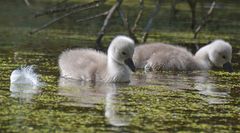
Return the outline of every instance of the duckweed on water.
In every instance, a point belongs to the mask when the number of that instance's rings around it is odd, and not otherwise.
[[[215,131],[225,131],[229,130],[229,126],[226,126],[225,123],[231,124],[231,130],[239,130],[240,128],[239,124],[240,116],[240,112],[239,108],[231,105],[210,105],[204,101],[202,95],[192,93],[175,91],[170,91],[165,88],[157,86],[152,86],[148,87],[140,87],[122,88],[120,91],[122,96],[125,103],[126,108],[121,108],[123,112],[134,112],[132,120],[131,125],[135,131],[142,128],[144,124],[144,131],[159,131],[163,130],[174,131],[204,131],[208,132]]]
[[[21,27],[4,26],[0,27],[0,31],[2,36],[0,54],[0,132],[7,132],[105,132],[194,132],[240,132],[240,98],[239,67],[238,63],[239,55],[233,54],[234,67],[238,68],[236,72],[230,74],[222,71],[210,71],[209,73],[193,72],[171,72],[165,71],[153,74],[139,71],[133,75],[131,86],[126,86],[119,88],[115,88],[116,92],[106,92],[106,95],[103,90],[91,88],[78,83],[75,90],[69,87],[69,91],[62,91],[58,85],[59,72],[57,64],[57,58],[61,51],[67,48],[82,47],[94,47],[96,38],[96,34],[102,23],[98,25],[94,24],[92,30],[90,30],[88,23],[82,23],[80,32],[78,27],[68,27],[70,31],[62,28],[65,22],[53,27],[34,35],[28,35],[30,25],[34,27],[42,25],[44,21],[33,24],[28,24],[34,20],[28,20],[29,22],[24,21]],[[225,33],[229,28],[218,28],[210,32],[207,29],[202,32],[197,40],[193,40],[191,30],[183,32],[182,28],[186,28],[185,22],[179,25],[166,26],[167,19],[163,19],[168,7],[163,6],[159,17],[162,22],[154,26],[148,40],[150,42],[158,41],[175,44],[184,44],[191,46],[196,43],[204,44],[211,40],[218,38],[222,38],[230,41],[234,49],[239,48],[237,34],[235,25],[231,25],[231,34]],[[11,72],[15,69],[25,65],[34,65],[37,72],[40,76],[41,81],[46,83],[38,89],[37,93],[31,94],[19,94],[17,95],[9,90],[10,86],[9,79]],[[120,33],[124,35],[121,24],[113,26],[103,39],[103,45],[107,47],[113,36]],[[18,6],[14,6],[26,12],[32,12],[23,4]],[[152,11],[155,5],[145,3],[146,7],[146,11]],[[3,1],[6,7],[11,6],[12,2]],[[18,13],[15,8],[12,12],[15,16],[19,17]],[[183,3],[177,9],[187,9]],[[132,10],[131,4],[124,8]],[[110,7],[109,1],[104,9]],[[136,34],[138,38],[141,38],[141,34]],[[210,24],[209,27],[217,27]],[[227,19],[232,20],[226,17],[220,17]],[[3,20],[5,22],[9,17]],[[146,25],[141,22],[140,25]],[[3,10],[1,13],[5,14]]]
[[[230,72],[216,71],[210,71],[210,75],[211,73],[212,75],[226,79],[229,79],[236,80],[240,79],[240,73],[238,72],[228,73]]]
[[[218,105],[210,105],[203,101],[204,97],[198,94],[187,92],[170,90],[167,88],[159,86],[149,86],[141,87],[131,86],[133,87],[120,88],[115,98],[116,103],[114,108],[119,116],[130,118],[130,122],[128,126],[116,128],[114,130],[133,131],[155,132],[162,131],[204,131],[209,132],[214,131],[218,132],[223,131],[229,131],[240,130],[240,112],[239,107],[231,105],[226,105],[222,104]],[[85,131],[89,132],[102,131],[111,131],[113,130],[111,126],[109,126],[104,115],[104,103],[95,108],[91,108],[71,106],[60,104],[69,100],[69,99],[65,97],[56,95],[55,93],[45,92],[34,98],[32,103],[21,103],[18,99],[0,98],[2,102],[1,103],[2,108],[0,112],[1,131],[18,132],[20,128],[22,131],[47,132],[55,131],[64,132],[68,131],[70,132]]]
[[[240,78],[240,74],[239,72],[235,72],[231,73],[219,71],[210,71],[211,76],[212,75],[221,82],[218,86],[221,88],[221,87],[230,88],[230,89],[235,91],[235,94],[240,95],[240,84],[239,80]]]
[[[2,108],[0,111],[0,119],[1,131],[12,132],[19,132],[20,129],[23,132],[51,132],[55,131],[60,132],[92,132],[133,131],[137,132],[141,131],[146,132],[173,131],[186,132],[199,131],[209,132],[236,131],[240,130],[240,108],[239,110],[240,99],[237,91],[240,85],[234,81],[239,80],[239,73],[234,73],[230,74],[219,71],[210,71],[211,80],[215,80],[214,87],[224,91],[228,90],[233,97],[223,98],[229,102],[218,104],[209,104],[205,98],[219,98],[216,96],[209,96],[200,94],[190,90],[186,91],[174,89],[166,85],[162,86],[134,86],[118,88],[117,93],[112,96],[113,103],[110,108],[113,116],[108,117],[104,115],[107,111],[106,107],[109,106],[109,101],[100,101],[93,107],[76,106],[72,97],[59,95],[58,78],[57,55],[51,56],[41,53],[33,54],[20,51],[15,59],[6,55],[4,56],[8,58],[0,58],[3,63],[1,63],[1,78],[0,103]],[[41,74],[40,78],[46,84],[39,88],[40,94],[31,94],[27,102],[24,97],[10,97],[12,93],[9,90],[9,78],[11,71],[22,65],[27,65],[24,63],[37,64],[36,71]],[[115,120],[121,118],[121,121],[126,121],[128,125],[117,127],[112,122],[111,117]],[[169,75],[175,75],[180,76],[187,73],[177,73],[164,71],[156,74],[164,76]],[[160,80],[153,75],[152,79],[145,81],[148,84],[162,84]],[[135,76],[142,78],[145,73],[139,70]],[[186,82],[192,81],[187,77],[182,76],[181,81]],[[26,61],[21,62],[22,59]],[[194,85],[192,82],[190,85]]]

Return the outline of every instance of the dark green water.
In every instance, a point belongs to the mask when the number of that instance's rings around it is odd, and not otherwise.
[[[92,47],[95,39],[94,29],[88,33],[77,32],[72,30],[71,28],[61,29],[62,23],[48,30],[32,36],[26,34],[31,30],[31,26],[35,27],[42,22],[34,22],[30,17],[32,9],[26,8],[23,2],[5,2],[0,2],[1,8],[0,16],[6,16],[7,12],[13,16],[0,19],[2,23],[0,30],[1,34],[0,45],[0,132],[110,132],[240,132],[240,84],[239,47],[237,44],[240,40],[235,35],[238,30],[230,30],[234,32],[216,33],[203,32],[207,34],[198,40],[201,42],[206,42],[210,39],[218,37],[222,37],[233,43],[233,65],[235,72],[230,74],[219,70],[210,71],[180,72],[171,72],[145,73],[140,70],[133,74],[129,84],[117,84],[93,83],[63,79],[59,77],[59,72],[57,64],[57,59],[60,52],[66,48],[79,47]],[[19,86],[10,85],[10,75],[12,71],[23,65],[34,65],[36,71],[40,76],[41,81],[45,83],[43,87]],[[192,33],[184,32],[180,35],[174,31],[171,32],[163,30],[165,32],[155,31],[150,37],[150,41],[162,41],[171,42],[177,35],[181,36],[175,41],[184,39],[181,37],[188,37],[181,41],[190,45],[193,41],[187,36]],[[108,42],[112,36],[108,34],[105,42]],[[17,21],[10,21],[14,15]],[[239,25],[230,25],[228,26],[232,28]],[[36,8],[40,8],[39,4]]]

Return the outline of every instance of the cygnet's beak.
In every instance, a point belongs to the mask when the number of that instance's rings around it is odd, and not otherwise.
[[[135,71],[135,66],[132,59],[130,58],[126,59],[124,62],[134,73]]]
[[[230,72],[230,73],[234,71],[233,70],[232,66],[230,62],[228,62],[224,64],[223,65],[224,70]]]

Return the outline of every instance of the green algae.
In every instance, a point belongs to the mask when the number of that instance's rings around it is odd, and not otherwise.
[[[14,52],[3,53],[0,58],[1,62],[1,66],[0,105],[2,107],[0,111],[0,129],[4,132],[95,132],[159,132],[163,131],[172,132],[231,132],[240,131],[240,110],[239,85],[238,81],[239,77],[239,72],[229,73],[221,71],[209,71],[208,79],[211,80],[212,86],[220,91],[229,92],[230,97],[222,97],[207,95],[203,95],[194,89],[194,85],[186,72],[172,72],[164,71],[154,74],[150,80],[144,81],[140,81],[148,85],[138,86],[134,85],[117,88],[117,92],[113,96],[113,101],[112,105],[116,116],[112,116],[127,122],[129,124],[122,126],[114,126],[111,122],[110,118],[105,116],[107,101],[100,101],[93,106],[87,107],[78,105],[72,96],[62,95],[59,94],[60,89],[58,86],[59,71],[57,65],[57,58],[58,54],[54,54],[50,55],[43,52],[29,52],[20,51]],[[30,100],[23,97],[12,97],[12,92],[9,91],[9,78],[11,71],[27,64],[34,64],[36,72],[40,73],[40,78],[44,85],[39,88],[40,93],[30,95]],[[172,76],[180,76],[183,84],[190,82],[188,88],[175,89],[168,85],[157,85],[162,84],[161,80],[156,77],[161,77]],[[227,101],[222,103],[212,104],[208,102],[208,98],[221,98]],[[134,76],[140,78],[147,74],[139,70]],[[198,71],[189,74],[201,76]],[[169,81],[176,82],[176,79]]]
[[[191,92],[186,92],[175,90],[168,90],[170,89],[162,86],[146,86],[142,87],[133,86],[129,87],[119,88],[117,94],[114,98],[117,102],[115,106],[115,111],[122,116],[127,115],[130,121],[128,126],[120,127],[126,131],[130,131],[137,132],[141,131],[146,132],[171,131],[187,131],[208,132],[212,131],[216,132],[231,131],[235,131],[240,130],[239,122],[240,116],[240,112],[239,107],[230,104],[230,105],[225,104],[213,105],[209,104],[203,100],[204,96]],[[109,127],[106,120],[103,115],[105,105],[101,104],[94,108],[79,107],[60,104],[69,100],[67,97],[59,96],[51,92],[47,91],[35,97],[32,103],[21,104],[17,99],[1,98],[1,106],[4,107],[0,112],[0,122],[2,131],[13,132],[17,132],[20,130],[26,132],[50,132],[54,131],[61,132],[82,132],[111,131],[111,126]]]
[[[55,131],[60,132],[66,132],[89,131],[93,132],[95,130],[92,128],[88,128],[87,125],[91,123],[92,124],[96,123],[99,127],[101,123],[101,121],[99,121],[101,117],[97,117],[98,113],[89,111],[85,112],[86,113],[81,112],[77,113],[72,110],[71,109],[68,113],[67,111],[60,110],[57,108],[54,109],[52,106],[26,105],[12,104],[11,106],[4,108],[1,112],[1,131],[15,132],[19,132],[19,130],[25,132],[30,132],[31,130],[34,132],[51,132]],[[3,125],[4,122],[13,124],[8,124]],[[5,117],[7,116],[13,116],[11,117]],[[95,116],[96,117],[91,117],[91,116]]]
[[[93,107],[76,106],[74,101],[71,97],[63,95],[59,95],[58,78],[58,69],[56,60],[58,54],[50,55],[44,53],[18,52],[18,59],[14,61],[13,57],[14,53],[3,54],[5,58],[0,58],[4,63],[1,64],[1,75],[0,96],[0,104],[2,108],[0,111],[0,119],[1,131],[10,132],[36,132],[111,132],[115,131],[136,132],[158,132],[162,131],[175,132],[234,132],[240,130],[240,109],[239,107],[240,101],[238,89],[240,84],[235,81],[239,79],[239,72],[229,73],[221,71],[209,71],[209,80],[216,81],[212,86],[221,91],[232,91],[234,88],[236,91],[229,94],[233,97],[220,97],[229,102],[217,104],[210,104],[207,99],[212,98],[219,98],[218,96],[204,95],[195,90],[192,84],[188,90],[180,89],[175,89],[167,85],[150,85],[138,86],[134,85],[126,87],[117,88],[117,92],[113,96],[113,103],[115,114],[129,124],[120,127],[112,125],[108,117],[103,114],[106,110],[107,102],[102,101],[98,103]],[[13,69],[18,65],[25,65],[19,60],[25,60],[29,64],[33,63],[37,64],[36,71],[40,73],[40,80],[46,84],[38,89],[42,91],[38,94],[34,94],[29,101],[21,97],[10,97],[11,93],[9,90],[9,77]],[[191,82],[186,72],[173,72],[163,71],[155,74],[164,76],[169,75],[182,76],[181,81],[187,82]],[[147,84],[159,84],[162,82],[154,77],[149,81],[141,81]],[[142,71],[139,71],[133,76],[142,77],[147,74]],[[20,62],[14,65],[13,62]],[[191,73],[197,75],[198,72]]]
[[[121,88],[118,95],[117,100],[121,100],[125,102],[117,106],[127,106],[125,107],[119,107],[119,112],[132,112],[133,116],[132,114],[130,125],[132,131],[139,131],[139,129],[145,132],[171,131],[196,131],[200,132],[202,131],[207,132],[212,131],[231,131],[228,126],[225,125],[225,123],[230,123],[234,121],[234,126],[231,127],[232,131],[235,130],[239,130],[238,122],[240,113],[239,108],[231,105],[210,105],[204,101],[204,97],[198,94],[186,92],[176,91],[172,91],[164,87],[157,86],[134,87]]]
[[[227,79],[231,79],[236,80],[240,78],[240,73],[238,72],[228,73],[230,72],[216,71],[210,71],[210,74],[215,76]]]
[[[57,58],[61,51],[67,48],[82,47],[94,47],[96,35],[102,23],[94,20],[94,24],[86,23],[81,24],[80,31],[78,26],[63,28],[58,28],[66,24],[61,23],[46,30],[30,36],[28,32],[33,29],[28,27],[32,24],[34,29],[43,23],[46,19],[44,19],[34,24],[25,23],[18,27],[0,27],[1,38],[0,61],[0,128],[1,132],[108,132],[240,132],[240,92],[238,54],[233,60],[233,65],[236,70],[234,73],[228,73],[221,71],[210,71],[206,77],[206,82],[201,83],[201,89],[206,89],[210,84],[210,88],[216,89],[219,95],[204,94],[194,87],[200,82],[192,80],[197,77],[203,77],[200,72],[194,72],[189,75],[185,72],[171,72],[165,71],[151,75],[140,71],[133,75],[140,84],[116,88],[118,90],[111,97],[111,108],[113,112],[109,118],[105,115],[109,102],[105,95],[101,93],[96,93],[100,90],[92,90],[96,95],[92,95],[82,92],[89,97],[102,97],[99,101],[92,106],[82,106],[79,102],[86,104],[92,105],[91,101],[85,101],[77,100],[82,96],[66,95],[60,93],[61,89],[58,85],[59,79],[59,70],[57,64]],[[149,37],[149,42],[160,41],[168,43],[172,43],[183,44],[187,46],[197,43],[203,44],[216,38],[222,38],[228,40],[233,44],[233,49],[239,48],[237,35],[236,26],[233,21],[229,30],[233,30],[228,35],[228,30],[221,28],[218,30],[211,30],[212,25],[207,29],[202,32],[197,40],[193,40],[191,30],[182,30],[188,26],[181,24],[170,27],[164,21],[153,25],[153,29]],[[34,65],[35,70],[40,76],[40,78],[44,85],[38,88],[39,92],[35,94],[17,95],[10,91],[10,75],[13,70],[26,65]],[[107,33],[103,40],[104,45],[106,48],[114,35],[121,34],[126,34],[120,23],[111,28],[111,33]],[[110,117],[126,122],[127,124],[120,126],[112,122]],[[169,7],[163,6],[163,13],[155,20],[162,20],[162,15],[166,12]],[[180,4],[177,8],[184,10],[188,9],[185,4]],[[131,6],[135,2],[131,2],[123,8],[134,10]],[[215,103],[208,102],[210,98],[214,98],[221,102]],[[145,10],[150,11],[156,5],[148,5]],[[113,1],[108,1],[105,9],[109,8]],[[171,84],[178,82],[185,86],[173,85]],[[141,34],[137,34],[137,38],[141,38]],[[84,88],[83,85],[76,89]],[[151,77],[144,77],[146,74]],[[137,30],[141,31],[140,26]],[[146,5],[152,2],[148,1]],[[91,89],[88,85],[86,88]],[[143,22],[139,23],[143,26]]]

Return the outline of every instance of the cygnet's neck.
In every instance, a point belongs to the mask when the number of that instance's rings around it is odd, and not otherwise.
[[[194,57],[197,63],[200,65],[201,69],[210,69],[212,67],[212,63],[209,58],[209,50],[212,48],[210,47],[212,46],[208,45],[203,47],[197,51]]]
[[[106,78],[108,81],[109,82],[117,81],[122,82],[127,82],[129,81],[129,77],[130,73],[125,64],[120,62],[116,60],[111,56],[108,56],[107,67],[107,71]]]

